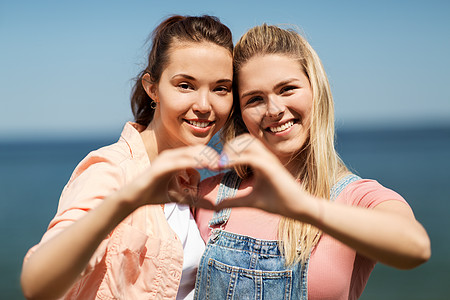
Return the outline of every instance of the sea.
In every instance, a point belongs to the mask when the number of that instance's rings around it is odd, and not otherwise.
[[[374,269],[361,299],[450,299],[450,149],[450,126],[425,128],[355,129],[338,130],[336,146],[341,157],[352,171],[364,178],[374,179],[401,194],[409,203],[418,219],[423,225],[431,238],[432,248],[432,256],[428,262],[412,270],[399,270],[379,264]],[[29,248],[38,243],[48,224],[56,211],[60,193],[79,161],[91,151],[116,141],[118,136],[82,139],[49,139],[42,141],[0,141],[0,232],[1,236],[0,259],[0,299],[24,299],[20,286],[20,275],[23,258]]]

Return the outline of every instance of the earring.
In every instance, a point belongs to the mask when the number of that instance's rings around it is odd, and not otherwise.
[[[150,104],[151,109],[155,110],[157,106],[157,103],[156,102],[152,100]]]

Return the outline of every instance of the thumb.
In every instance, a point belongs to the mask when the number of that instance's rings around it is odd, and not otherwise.
[[[178,172],[177,177],[177,184],[179,184],[182,188],[189,187],[187,188],[192,188],[197,187],[200,181],[201,177],[200,173],[196,170],[192,168],[188,168],[188,169],[181,171]]]
[[[205,209],[210,210],[215,210],[215,205],[209,200],[200,196],[198,196],[191,204],[196,207]]]
[[[199,172],[196,169],[190,168],[185,170],[187,171],[185,172],[188,178],[188,185],[197,187],[200,182],[201,178],[201,176]]]

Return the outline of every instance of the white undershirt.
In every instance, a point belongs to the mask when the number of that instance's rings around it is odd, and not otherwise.
[[[188,205],[184,205],[173,203],[167,203],[164,207],[165,216],[170,226],[178,236],[183,246],[184,254],[182,274],[177,296],[176,300],[187,299],[193,299],[196,274],[201,257],[205,248],[205,244],[202,239],[195,221]]]

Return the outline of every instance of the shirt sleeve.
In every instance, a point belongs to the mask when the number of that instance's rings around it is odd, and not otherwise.
[[[68,183],[64,188],[60,198],[57,212],[55,216],[51,221],[46,232],[43,236],[39,244],[30,249],[25,257],[25,261],[42,245],[84,216],[91,210],[97,207],[107,196],[120,189],[124,184],[124,172],[118,163],[113,160],[105,158],[94,151],[85,158],[77,167],[74,171]],[[104,257],[109,240],[110,234],[100,244],[82,274],[82,276],[90,273],[93,269]]]
[[[344,189],[343,191],[336,201],[343,202],[353,206],[358,206],[368,208],[373,208],[379,204],[386,201],[393,200],[400,201],[407,204],[404,198],[396,192],[390,189],[383,186],[375,180],[363,179],[354,182]]]

